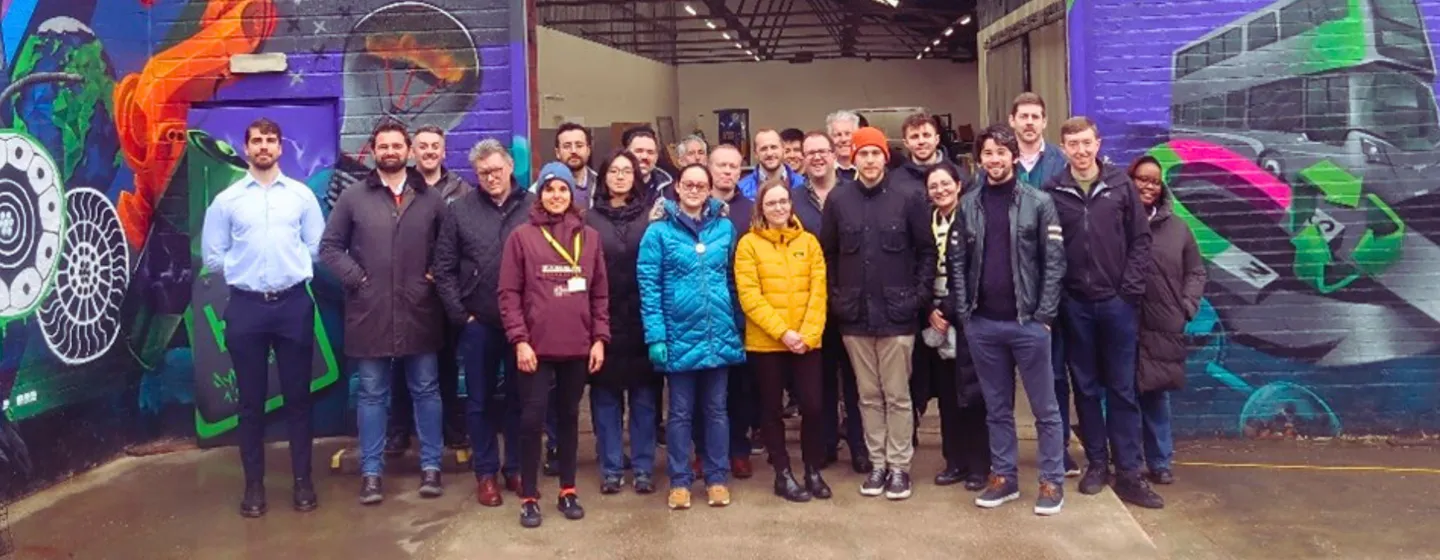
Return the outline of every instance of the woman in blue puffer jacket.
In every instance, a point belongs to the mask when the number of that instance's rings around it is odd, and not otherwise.
[[[652,364],[667,376],[669,387],[669,407],[666,433],[670,485],[669,506],[673,509],[688,509],[694,474],[689,467],[693,439],[692,420],[698,410],[704,433],[701,455],[709,505],[719,507],[731,502],[727,486],[729,429],[726,404],[728,368],[745,362],[742,321],[733,280],[734,227],[727,217],[727,204],[710,196],[712,178],[703,164],[684,167],[676,183],[677,201],[660,197],[651,213],[651,223],[641,241],[636,274],[640,289],[642,319]]]

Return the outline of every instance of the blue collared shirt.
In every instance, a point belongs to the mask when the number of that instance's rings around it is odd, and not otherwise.
[[[221,192],[207,209],[202,232],[203,261],[208,269],[222,271],[228,284],[245,290],[261,292],[276,291],[310,280],[325,224],[317,198],[308,187],[281,174],[271,186],[265,187],[250,173]]]

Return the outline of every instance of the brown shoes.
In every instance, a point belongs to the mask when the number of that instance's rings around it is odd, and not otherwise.
[[[497,507],[503,505],[503,499],[501,489],[494,475],[484,475],[482,476],[477,476],[477,487],[476,494],[477,502],[488,507]]]
[[[749,458],[731,458],[731,471],[734,478],[741,479],[750,479],[753,475],[753,468]]]

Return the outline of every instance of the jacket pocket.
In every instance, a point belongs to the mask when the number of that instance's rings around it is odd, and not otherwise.
[[[906,233],[903,229],[897,226],[885,227],[880,232],[879,239],[882,250],[888,253],[898,253],[904,251],[909,245]]]
[[[827,303],[831,316],[842,322],[852,323],[860,320],[861,301],[862,291],[860,287],[835,287],[830,290],[830,296]]]
[[[845,228],[840,233],[840,250],[842,254],[851,254],[858,253],[863,245],[864,239],[864,233],[862,229],[858,228]]]
[[[917,321],[919,317],[918,295],[915,289],[907,287],[884,288],[885,306],[885,311],[888,319],[893,322],[904,323]]]

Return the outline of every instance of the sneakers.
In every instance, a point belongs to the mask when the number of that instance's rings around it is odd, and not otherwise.
[[[364,476],[362,480],[362,487],[359,494],[359,500],[362,505],[373,505],[378,504],[383,501],[382,480],[380,476]]]
[[[1121,473],[1117,475],[1113,489],[1115,493],[1122,501],[1141,507],[1152,509],[1161,509],[1165,506],[1163,498],[1153,491],[1141,475],[1137,473]]]
[[[902,500],[911,496],[912,490],[911,479],[909,473],[897,469],[892,471],[889,476],[889,480],[885,490],[885,497],[890,500]]]
[[[657,490],[650,474],[636,474],[634,478],[634,489],[637,494],[652,494]]]
[[[603,477],[600,487],[600,493],[606,495],[615,494],[619,493],[624,484],[624,480],[621,476],[613,475]]]
[[[584,518],[584,509],[579,503],[577,494],[573,488],[562,489],[557,500],[557,510],[561,512],[567,520],[579,520]]]
[[[439,470],[425,470],[422,474],[422,478],[419,489],[419,495],[423,498],[434,498],[443,495],[443,486],[441,482],[441,474]]]
[[[1064,453],[1063,459],[1064,477],[1078,477],[1081,475],[1081,471],[1077,463],[1071,455],[1068,449]]]
[[[521,510],[519,518],[522,527],[529,528],[536,528],[540,526],[543,520],[543,516],[536,500],[532,498],[527,498],[522,501]]]
[[[727,487],[722,484],[711,485],[707,489],[708,504],[712,507],[723,507],[729,505],[731,501],[730,493]]]
[[[1007,477],[992,474],[986,487],[975,500],[976,506],[984,508],[995,508],[1007,502],[1018,499],[1019,495],[1018,483],[1014,480]]]
[[[1063,487],[1054,483],[1042,482],[1039,489],[1039,494],[1035,502],[1034,511],[1036,515],[1047,516],[1058,514],[1061,510],[1064,502],[1063,491]]]
[[[670,509],[675,510],[689,509],[691,506],[691,494],[689,488],[671,488],[668,499],[668,505]]]
[[[1103,490],[1109,479],[1109,472],[1107,464],[1102,462],[1091,462],[1087,466],[1079,484],[1079,490],[1082,494],[1089,495],[1097,494]]]
[[[885,490],[889,477],[889,472],[882,468],[877,468],[871,470],[862,484],[860,491],[861,495],[872,497],[881,495]]]

